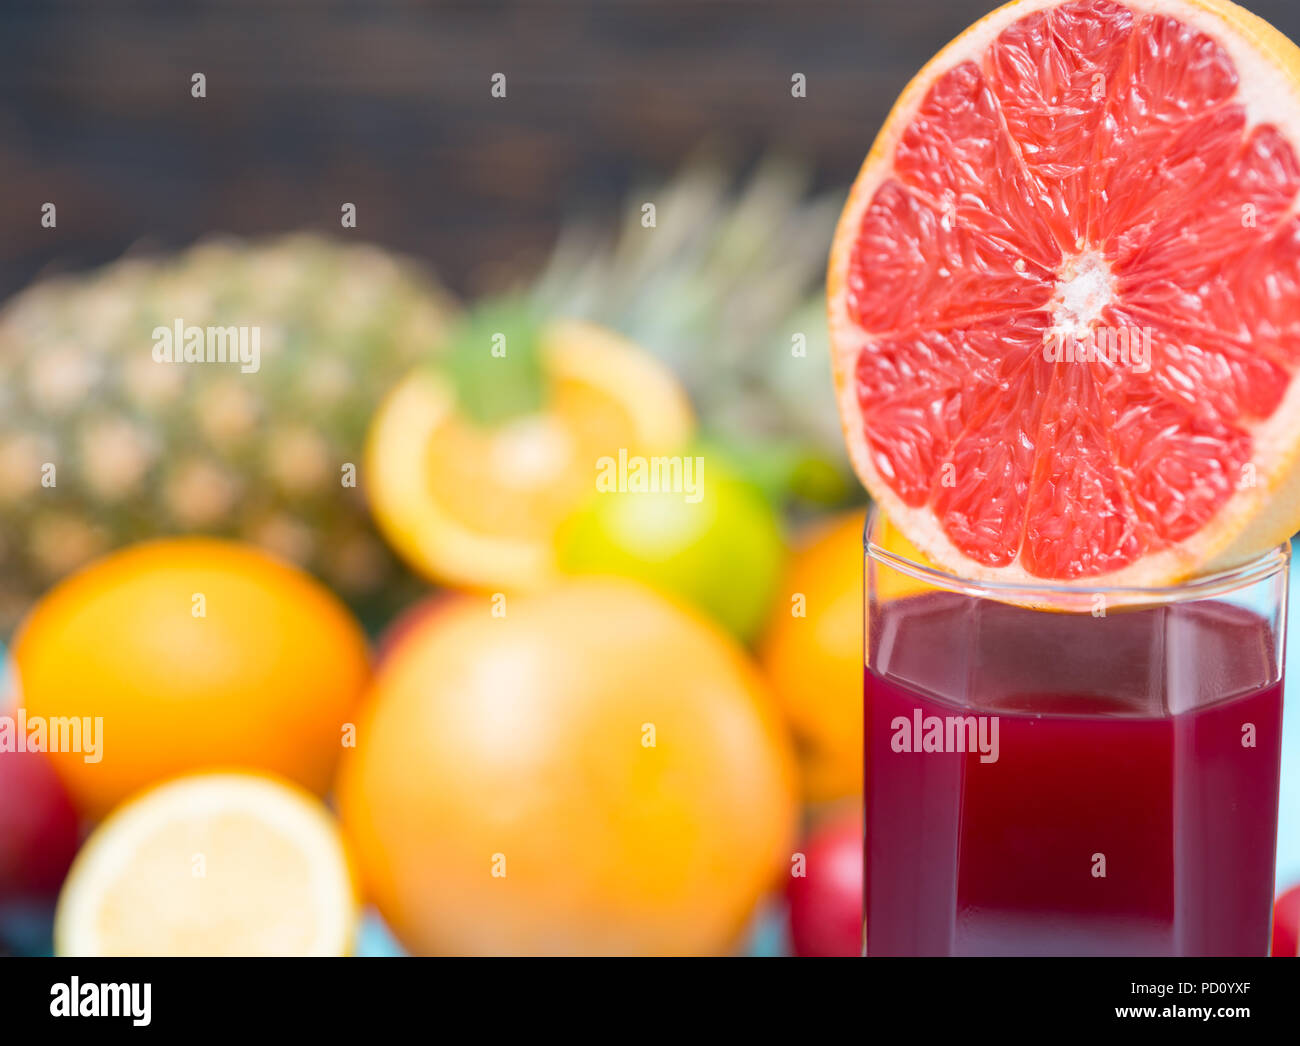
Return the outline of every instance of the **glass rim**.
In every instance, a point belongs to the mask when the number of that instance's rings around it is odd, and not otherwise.
[[[880,521],[887,518],[877,503],[873,502],[868,509],[863,532],[863,543],[866,556],[914,579],[934,587],[971,596],[1007,599],[1017,595],[1027,597],[1029,601],[1049,604],[1063,598],[1067,603],[1100,595],[1118,602],[1167,603],[1204,598],[1236,590],[1265,579],[1285,569],[1290,561],[1290,541],[1285,541],[1242,563],[1191,577],[1174,585],[1150,586],[1089,585],[1085,583],[984,580],[965,578],[938,567],[919,562],[875,543],[873,534]]]

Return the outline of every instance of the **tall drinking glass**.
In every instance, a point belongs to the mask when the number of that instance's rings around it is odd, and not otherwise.
[[[1237,568],[1160,589],[1113,589],[969,582],[906,556],[886,519],[873,511],[866,532],[865,803],[864,943],[867,955],[1265,955],[1268,949],[1278,810],[1288,546],[1279,547]]]

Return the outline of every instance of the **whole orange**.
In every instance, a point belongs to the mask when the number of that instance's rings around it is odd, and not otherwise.
[[[815,803],[862,794],[864,630],[864,529],[867,510],[858,507],[818,523],[804,533],[791,558],[758,650],[761,666],[794,731],[800,750],[804,796]],[[905,598],[927,590],[928,584],[895,570],[882,568],[877,575],[877,597],[884,600]],[[878,531],[875,539],[906,560],[934,566],[918,549],[886,522]]]
[[[102,722],[98,760],[81,751],[52,754],[56,767],[82,811],[96,818],[141,787],[183,772],[214,767],[245,767],[276,772],[320,793],[328,787],[342,744],[343,724],[349,720],[368,679],[366,641],[358,625],[339,601],[308,575],[245,545],[202,538],[151,541],[111,554],[57,585],[38,603],[19,630],[14,649],[22,706],[29,717],[85,717]]]
[[[803,538],[792,557],[759,650],[760,663],[799,740],[804,791],[808,800],[819,801],[860,794],[862,777],[863,625],[863,530],[866,510],[856,509],[819,524]]]
[[[417,625],[380,666],[355,748],[345,756],[338,793],[340,812],[370,894],[406,947],[418,953],[489,954],[690,954],[723,952],[735,943],[758,900],[788,860],[797,813],[795,770],[789,739],[760,677],[738,644],[697,613],[624,579],[584,579],[504,603],[465,597]]]

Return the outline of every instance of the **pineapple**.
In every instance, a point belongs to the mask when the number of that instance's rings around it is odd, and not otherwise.
[[[531,286],[530,295],[543,314],[574,316],[607,325],[659,356],[682,378],[708,432],[733,447],[772,462],[794,449],[796,459],[816,459],[827,499],[835,501],[849,494],[844,446],[830,374],[823,287],[827,252],[842,203],[841,191],[809,197],[807,169],[798,163],[772,155],[739,185],[723,160],[707,152],[691,161],[672,183],[631,193],[620,232],[612,240],[590,225],[575,225],[563,234],[546,268]],[[655,203],[656,225],[647,228],[642,224],[643,203]]]
[[[90,558],[122,544],[158,535],[197,532],[251,541],[309,569],[362,608],[401,589],[399,568],[369,523],[359,475],[353,487],[346,467],[359,466],[366,427],[381,395],[440,340],[451,310],[449,299],[418,266],[369,246],[347,246],[308,234],[257,244],[212,239],[171,257],[123,259],[91,274],[43,279],[11,299],[0,313],[0,634],[8,630],[40,591]],[[260,369],[246,374],[237,363],[155,361],[153,330],[179,321],[188,326],[259,326]]]
[[[14,297],[0,312],[0,636],[47,585],[105,550],[155,535],[198,532],[250,540],[312,570],[377,624],[418,589],[373,531],[360,488],[341,485],[342,468],[359,463],[366,427],[383,393],[437,348],[452,312],[450,300],[419,267],[369,246],[346,246],[311,235],[296,235],[260,244],[214,239],[171,257],[123,259],[93,274],[47,278]],[[819,500],[837,500],[850,490],[829,373],[821,284],[841,193],[809,198],[806,169],[770,158],[738,186],[721,160],[705,155],[668,183],[630,194],[625,223],[612,239],[588,218],[567,228],[542,272],[526,278],[523,293],[542,316],[583,318],[615,329],[666,361],[685,382],[708,434],[767,470],[773,461],[821,465]],[[152,331],[180,320],[187,326],[261,326],[261,367],[255,374],[219,363],[161,364],[152,358]],[[641,225],[644,202],[656,203],[656,225]]]

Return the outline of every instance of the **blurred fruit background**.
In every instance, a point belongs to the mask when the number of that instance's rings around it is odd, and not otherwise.
[[[0,709],[49,717],[102,717],[103,758],[0,752],[0,950],[37,954],[61,950],[134,950],[183,939],[196,951],[855,953],[861,770],[861,495],[846,470],[826,357],[821,279],[842,195],[890,102],[923,59],[988,7],[987,1],[775,4],[342,3],[308,12],[296,5],[100,8],[13,5],[0,14],[0,159],[10,177],[0,221],[0,540]],[[152,331],[176,323],[260,328],[261,367],[154,362]],[[1300,882],[1300,726],[1290,713],[1278,882]],[[676,464],[669,490],[644,488],[635,469],[655,458]],[[1256,3],[1283,30],[1300,32],[1300,15]]]

